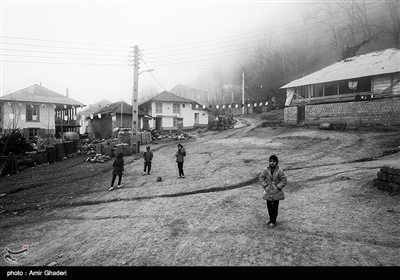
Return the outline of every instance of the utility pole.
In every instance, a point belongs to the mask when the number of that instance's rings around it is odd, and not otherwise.
[[[124,127],[123,126],[123,119],[122,121],[123,115],[123,99],[121,99],[121,115],[120,128]]]
[[[139,147],[137,139],[138,127],[138,78],[139,60],[138,47],[136,44],[134,47],[134,78],[133,90],[132,99],[132,147],[135,143],[135,150],[133,150],[133,153],[138,153],[139,151]]]
[[[244,115],[244,110],[245,112],[244,107],[244,67],[242,67],[242,115]]]

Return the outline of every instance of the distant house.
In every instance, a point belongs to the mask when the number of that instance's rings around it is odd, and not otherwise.
[[[339,126],[344,126],[353,123],[361,125],[400,125],[400,49],[387,49],[345,59],[313,73],[284,85],[280,89],[286,89],[286,102],[284,112],[284,122],[288,124],[308,124],[313,125],[326,122]]]
[[[104,99],[94,104],[90,104],[82,109],[78,109],[78,113],[77,120],[79,121],[80,127],[80,131],[79,129],[80,134],[88,133],[87,128],[89,124],[89,119],[85,117],[92,115],[95,111],[96,111],[103,107],[112,103],[113,102]]]
[[[111,103],[97,110],[92,114],[84,117],[89,121],[88,130],[89,135],[92,135],[92,138],[102,138],[107,139],[115,137],[114,128],[132,128],[132,106],[122,101],[119,102]],[[148,121],[152,119],[151,116],[139,110],[138,115],[139,129],[148,129]]]
[[[6,95],[0,98],[0,132],[4,133],[12,130],[18,128],[22,129],[25,138],[29,140],[33,140],[35,136],[39,136],[52,135],[58,136],[59,132],[75,131],[78,132],[80,126],[77,122],[77,108],[85,106],[85,105],[66,96],[55,92],[36,84],[31,86]]]
[[[170,90],[169,91],[169,92],[181,97],[182,97],[204,104],[208,101],[209,95],[209,94],[208,90],[197,88],[190,87],[180,84],[178,84]]]
[[[208,126],[208,109],[196,101],[186,98],[177,95],[167,91],[164,91],[147,100],[138,104],[139,109],[153,117],[153,121],[150,125],[151,128],[155,128],[157,130],[170,130],[174,131],[178,129],[178,122],[182,121],[183,129],[188,129],[196,127]]]

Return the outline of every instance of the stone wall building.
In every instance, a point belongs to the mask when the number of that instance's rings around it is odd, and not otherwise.
[[[335,127],[347,127],[351,125],[393,125],[400,126],[400,49],[387,49],[346,59],[336,63],[281,87],[281,89],[286,89],[287,94],[284,112],[284,123],[295,125],[317,125],[323,123],[331,123]]]

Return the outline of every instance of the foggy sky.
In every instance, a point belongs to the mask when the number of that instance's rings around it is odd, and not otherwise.
[[[293,22],[301,20],[301,12],[306,3],[302,1],[272,1],[256,2],[234,1],[225,2],[211,1],[112,1],[108,2],[94,1],[65,1],[27,2],[2,0],[1,8],[1,94],[5,95],[41,82],[44,87],[65,95],[67,87],[70,97],[87,105],[106,99],[114,102],[122,100],[130,104],[133,84],[133,69],[129,61],[130,50],[137,44],[142,53],[139,72],[149,69],[156,69],[150,73],[143,72],[139,77],[139,94],[143,95],[150,91],[158,91],[169,90],[177,84],[182,84],[195,87],[205,87],[216,77],[230,77],[229,73],[237,69],[256,43],[272,33],[278,38]]]

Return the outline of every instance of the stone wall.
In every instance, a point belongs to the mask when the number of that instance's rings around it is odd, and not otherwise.
[[[284,109],[284,123],[287,124],[296,125],[297,123],[297,107],[287,107],[285,108]]]
[[[329,103],[323,104],[307,105],[305,108],[305,125],[318,125],[321,123],[331,123],[335,126],[341,126],[346,127],[350,126],[375,125],[400,125],[400,96],[389,98],[369,99],[349,102]],[[297,107],[286,107],[284,115],[284,124],[297,124]]]
[[[400,194],[400,167],[397,167],[383,166],[379,172],[377,174],[378,178],[374,180],[374,185],[378,188],[389,192],[395,194]]]

